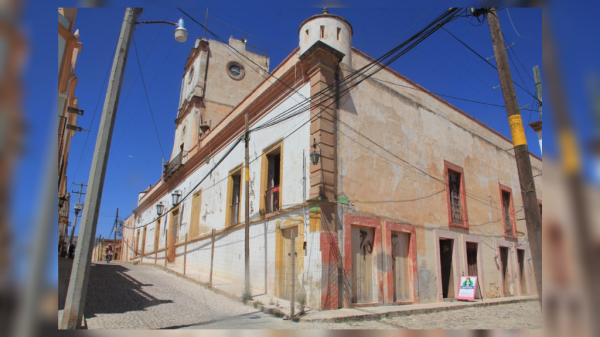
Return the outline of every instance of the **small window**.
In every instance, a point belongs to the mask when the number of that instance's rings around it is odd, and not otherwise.
[[[192,67],[189,73],[188,78],[188,84],[192,82],[194,75],[194,69],[195,71],[194,67]]]
[[[540,220],[542,220],[542,213],[543,215],[542,208],[542,202],[540,201],[538,201],[540,216]]]
[[[338,27],[337,30],[337,40],[340,41],[341,41],[341,28]]]
[[[324,39],[325,37],[325,26],[321,25],[323,26],[320,26],[320,39]]]
[[[309,30],[306,30],[305,33],[305,43],[308,43],[309,41]]]

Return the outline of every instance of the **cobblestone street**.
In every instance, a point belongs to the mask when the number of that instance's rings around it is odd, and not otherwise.
[[[334,323],[303,322],[295,323],[265,314],[251,307],[210,291],[202,286],[185,279],[153,267],[127,264],[116,263],[92,265],[85,311],[86,321],[89,329],[153,329],[176,328],[199,329],[541,329],[541,315],[537,302],[529,302],[499,305],[479,308],[471,308],[373,321]],[[64,306],[64,299],[60,299],[59,310]]]

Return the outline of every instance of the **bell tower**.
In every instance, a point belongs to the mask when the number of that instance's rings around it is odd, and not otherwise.
[[[267,55],[267,51],[248,45],[245,37],[240,40],[230,37],[228,44],[203,38],[196,39],[195,44],[190,53],[184,67],[177,116],[175,120],[176,127],[175,138],[171,158],[177,157],[181,152],[185,154],[196,149],[200,140],[228,114],[253,90],[268,76],[270,59]]]

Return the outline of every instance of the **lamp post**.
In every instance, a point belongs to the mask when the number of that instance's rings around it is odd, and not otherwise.
[[[172,195],[172,204],[173,206],[177,206],[180,202],[181,192],[179,190],[175,190],[171,195]]]
[[[79,239],[80,245],[76,252],[69,283],[62,322],[60,329],[79,329],[81,325],[87,292],[93,243],[96,230],[106,170],[120,93],[129,49],[137,19],[142,12],[142,8],[127,8],[125,14],[116,50],[99,129],[88,184],[88,191],[85,202],[88,206],[84,208],[83,213]],[[178,21],[174,34],[177,41],[184,42],[187,38],[187,32],[183,25],[183,20]],[[166,21],[157,23],[174,24]]]
[[[319,161],[319,159],[321,155],[321,150],[320,145],[317,144],[316,139],[317,138],[314,138],[313,145],[314,150],[310,155],[311,161],[313,165],[317,165]],[[319,148],[319,152],[316,151],[317,145]]]

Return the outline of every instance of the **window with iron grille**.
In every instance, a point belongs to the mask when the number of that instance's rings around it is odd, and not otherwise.
[[[231,175],[231,181],[232,187],[231,197],[229,201],[230,215],[230,221],[228,225],[233,226],[239,223],[239,214],[241,195],[241,171]]]
[[[446,187],[446,196],[448,220],[448,226],[468,229],[469,225],[467,207],[465,193],[466,193],[465,182],[465,177],[463,168],[459,166],[444,160],[444,167]]]
[[[267,155],[267,163],[268,167],[267,180],[267,185],[265,193],[265,197],[266,213],[271,213],[280,210],[280,196],[281,176],[280,172],[281,166],[281,154],[282,153],[278,152]]]
[[[460,174],[449,170],[449,177],[451,209],[452,222],[458,224],[462,224],[463,222],[462,210],[460,192],[461,194],[460,185]]]

